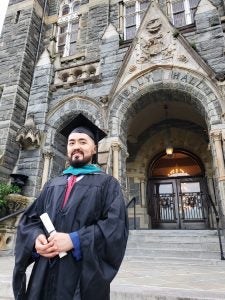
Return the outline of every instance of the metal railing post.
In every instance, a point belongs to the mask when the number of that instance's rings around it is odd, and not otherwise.
[[[127,210],[131,204],[134,203],[134,207],[133,211],[134,217],[133,215],[134,225],[134,229],[136,229],[136,197],[133,197],[128,203],[126,206]]]

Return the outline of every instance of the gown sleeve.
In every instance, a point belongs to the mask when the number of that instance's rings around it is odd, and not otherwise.
[[[43,199],[45,194],[45,190],[44,188],[39,197],[26,209],[21,218],[18,225],[17,230],[17,235],[15,249],[15,264],[13,274],[13,290],[15,299],[23,299],[23,295],[26,289],[26,268],[37,258],[34,258],[34,246],[36,238],[40,234],[45,234],[39,216],[43,208]]]
[[[102,188],[102,204],[103,202],[102,217],[96,223],[82,228],[77,231],[80,239],[80,245],[83,258],[83,270],[81,278],[81,286],[83,281],[85,284],[85,288],[89,287],[84,293],[88,300],[88,293],[99,293],[99,287],[103,288],[104,282],[107,287],[116,274],[124,256],[128,235],[128,225],[127,214],[121,189],[117,180],[110,176]],[[98,288],[98,290],[94,291],[90,286]]]

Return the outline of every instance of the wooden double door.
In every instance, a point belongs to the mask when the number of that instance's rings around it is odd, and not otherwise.
[[[148,188],[149,204],[148,211],[151,216],[152,228],[165,229],[204,229],[208,228],[208,212],[206,202],[206,188],[204,179],[201,177],[179,177],[181,178],[157,179],[151,178],[149,181],[149,190]]]

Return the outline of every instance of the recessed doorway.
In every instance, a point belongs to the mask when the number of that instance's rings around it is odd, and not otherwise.
[[[155,159],[150,168],[150,172],[148,182],[148,211],[151,216],[152,228],[165,229],[204,229],[208,228],[208,212],[206,202],[207,192],[206,182],[204,176],[204,169],[197,157],[190,153],[178,150],[173,153],[173,156],[162,155]]]

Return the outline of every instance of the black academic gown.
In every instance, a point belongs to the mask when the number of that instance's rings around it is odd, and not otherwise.
[[[62,210],[62,205],[65,194],[67,182],[67,175],[60,176],[49,181],[45,186],[39,197],[34,202],[25,212],[20,221],[17,232],[17,238],[15,252],[15,264],[13,276],[13,289],[16,300],[105,300],[110,299],[110,283],[116,274],[122,261],[126,246],[128,234],[128,227],[126,210],[121,190],[118,182],[112,177],[102,172],[98,174],[89,174],[84,176],[81,180],[76,183],[71,192],[65,207]],[[25,273],[26,269],[33,261],[32,254],[36,237],[41,233],[45,233],[39,217],[44,212],[48,213],[57,231],[67,233],[77,231],[79,235],[82,255],[82,259],[77,261],[70,250],[67,256],[60,258],[49,259],[41,257],[35,260],[28,286],[26,290],[26,277]]]

